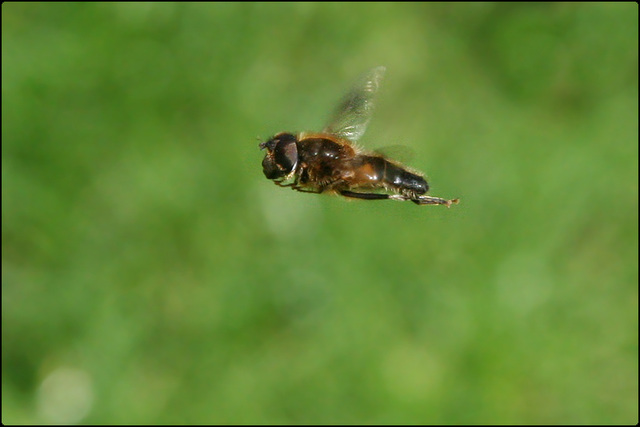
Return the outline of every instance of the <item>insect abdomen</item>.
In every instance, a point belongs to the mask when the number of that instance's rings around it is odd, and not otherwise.
[[[414,195],[418,195],[425,194],[428,190],[428,185],[425,179],[421,176],[405,169],[401,166],[382,157],[376,156],[361,155],[355,158],[351,164],[355,173],[352,178],[352,184],[370,188],[381,187],[386,187],[401,193],[408,193]]]
[[[417,195],[424,194],[428,191],[429,187],[425,179],[421,176],[408,171],[405,169],[385,159],[380,159],[385,162],[384,175],[384,181],[388,184],[400,190],[405,190],[417,194]]]

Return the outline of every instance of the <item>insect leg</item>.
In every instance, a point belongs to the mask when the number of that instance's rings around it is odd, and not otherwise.
[[[313,193],[317,194],[322,193],[322,189],[313,188],[307,187],[302,187],[295,185],[291,187],[294,190],[301,192]]]
[[[361,193],[345,190],[338,191],[342,196],[361,199],[370,200],[376,200],[389,199],[390,195],[386,194],[374,193]]]
[[[459,199],[448,200],[436,197],[429,196],[423,195],[419,195],[412,197],[410,196],[393,194],[388,196],[389,199],[403,201],[411,201],[418,205],[444,205],[448,207],[459,202]]]
[[[426,205],[430,204],[441,205],[445,205],[450,208],[451,204],[456,204],[460,201],[457,199],[449,200],[436,197],[428,196],[424,195],[420,195],[415,198],[405,198],[402,200],[410,200],[419,205]]]
[[[301,186],[298,182],[292,182],[285,184],[276,182],[277,185],[281,187],[289,187],[293,190],[299,191],[300,192],[315,193],[317,194],[322,192],[322,189],[321,189],[310,187]]]

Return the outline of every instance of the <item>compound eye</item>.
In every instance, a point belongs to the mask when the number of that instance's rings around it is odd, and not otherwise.
[[[290,139],[280,139],[273,151],[274,159],[277,165],[287,174],[291,172],[295,167],[298,161],[298,154],[295,139]]]

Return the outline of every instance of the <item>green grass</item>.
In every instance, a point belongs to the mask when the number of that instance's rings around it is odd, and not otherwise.
[[[522,4],[26,4],[2,4],[2,422],[7,423],[191,423],[630,424],[638,422],[638,12],[636,3]],[[279,131],[319,130],[336,102],[358,75],[378,64],[388,68],[374,118],[362,142],[367,148],[403,144],[416,153],[408,164],[428,174],[432,195],[462,200],[450,209],[395,202],[361,202],[292,192],[275,186],[263,177],[258,142]]]

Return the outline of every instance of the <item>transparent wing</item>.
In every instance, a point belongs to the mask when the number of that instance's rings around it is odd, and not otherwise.
[[[375,96],[379,88],[386,69],[383,65],[374,68],[360,78],[353,88],[342,100],[328,124],[323,130],[323,132],[332,134],[349,140],[355,142],[364,134],[373,112]]]
[[[372,152],[387,159],[399,162],[403,164],[406,164],[415,158],[415,151],[411,148],[405,145],[390,145],[377,148]]]

